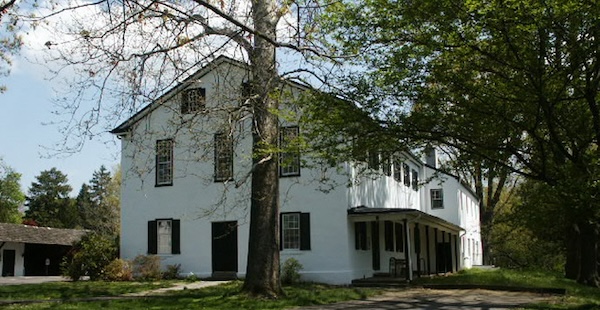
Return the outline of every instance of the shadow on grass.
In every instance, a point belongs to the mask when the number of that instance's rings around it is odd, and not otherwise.
[[[300,306],[319,305],[354,299],[361,299],[374,294],[374,290],[369,290],[330,286],[318,284],[304,284],[285,288],[286,296],[275,300],[253,298],[240,292],[242,282],[232,282],[226,284],[198,289],[189,289],[170,292],[166,295],[142,297],[109,297],[91,298],[87,300],[76,298],[54,302],[15,305],[11,305],[6,309],[142,309],[282,309]]]

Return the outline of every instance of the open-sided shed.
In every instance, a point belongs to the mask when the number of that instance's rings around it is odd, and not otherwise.
[[[41,227],[18,224],[0,223],[0,252],[1,276],[27,276],[60,275],[60,263],[65,254],[70,250],[73,244],[89,231],[73,229],[65,229],[46,227]]]

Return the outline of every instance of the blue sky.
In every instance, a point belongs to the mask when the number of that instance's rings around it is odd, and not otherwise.
[[[73,188],[72,196],[76,196],[82,184],[89,181],[92,177],[93,172],[103,165],[111,170],[119,161],[119,142],[107,133],[95,140],[88,140],[80,152],[73,154],[57,154],[49,149],[62,140],[58,126],[43,124],[58,121],[57,116],[52,113],[55,109],[51,100],[53,95],[53,88],[52,83],[44,78],[47,69],[43,66],[30,63],[22,57],[15,57],[11,74],[7,77],[0,77],[0,84],[7,86],[8,90],[0,96],[0,156],[6,164],[22,175],[21,186],[26,193],[31,184],[42,171],[56,167],[68,176],[69,183]],[[111,144],[104,144],[106,140],[116,141]],[[22,54],[27,55],[26,49]]]

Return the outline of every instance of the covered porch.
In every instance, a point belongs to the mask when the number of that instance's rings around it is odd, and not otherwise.
[[[348,219],[354,229],[355,239],[355,250],[358,256],[362,256],[363,260],[357,260],[358,268],[365,270],[371,269],[372,273],[355,282],[365,282],[365,278],[373,278],[373,281],[381,283],[390,282],[390,283],[411,281],[416,277],[427,275],[455,272],[462,269],[460,247],[460,235],[462,228],[444,220],[415,209],[381,208],[356,207],[348,209]],[[370,257],[370,266],[366,266],[368,262]]]

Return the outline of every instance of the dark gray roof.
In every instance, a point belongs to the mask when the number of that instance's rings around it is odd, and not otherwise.
[[[89,232],[85,230],[69,229],[65,229],[24,225],[20,224],[0,223],[0,242],[11,242],[37,244],[69,245],[80,240],[82,236]]]

